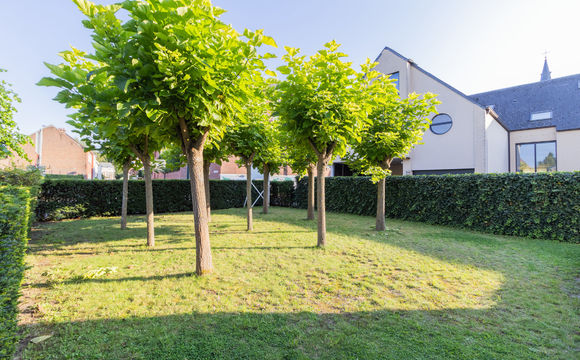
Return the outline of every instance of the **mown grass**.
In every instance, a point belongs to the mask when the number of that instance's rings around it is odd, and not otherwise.
[[[129,230],[119,231],[117,218],[99,218],[40,225],[31,241],[21,320],[23,334],[27,339],[52,333],[52,337],[37,344],[24,342],[23,359],[316,359],[443,358],[489,359],[493,358],[534,359],[556,358],[570,359],[578,355],[580,319],[580,247],[574,244],[486,235],[473,232],[388,219],[389,230],[382,234],[372,230],[374,218],[328,213],[329,245],[326,249],[316,249],[316,223],[303,220],[305,211],[275,207],[268,216],[255,211],[255,232],[246,233],[243,208],[214,212],[210,227],[215,273],[206,277],[195,277],[192,215],[187,213],[156,215],[157,247],[149,250],[145,245],[145,225],[143,217],[130,217]]]

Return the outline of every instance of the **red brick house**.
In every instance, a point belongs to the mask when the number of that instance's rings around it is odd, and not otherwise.
[[[93,179],[96,174],[97,163],[95,154],[92,152],[85,152],[84,147],[76,140],[66,133],[65,129],[59,129],[53,126],[47,126],[30,135],[30,143],[24,145],[23,148],[30,161],[16,156],[11,158],[0,160],[0,168],[12,167],[23,168],[30,166],[36,166],[43,170],[44,174],[73,175],[82,175],[86,179]]]

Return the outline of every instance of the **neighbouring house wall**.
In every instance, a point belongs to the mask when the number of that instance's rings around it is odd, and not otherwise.
[[[183,167],[176,171],[165,174],[164,174],[160,172],[156,172],[152,174],[152,179],[169,179],[173,180],[178,179],[187,179],[187,167]]]
[[[547,127],[549,128],[544,128],[524,130],[514,131],[510,132],[510,172],[516,172],[516,144],[548,141],[552,141],[557,140],[556,131],[555,127]],[[560,153],[561,152],[557,151],[557,169],[560,170]]]
[[[30,136],[30,143],[24,145],[23,148],[30,161],[24,159],[17,156],[7,159],[0,160],[0,167],[10,167],[25,168],[30,165],[43,167],[45,174],[72,175],[82,174],[87,179],[93,179],[93,171],[97,163],[93,152],[85,152],[83,147],[66,133],[64,129],[58,129],[52,125],[41,129]]]
[[[210,174],[209,178],[213,180],[228,179],[245,179],[246,175],[246,167],[237,165],[235,156],[230,156],[228,160],[224,162],[220,165],[213,163],[210,164]],[[187,167],[183,167],[177,171],[165,174],[161,173],[153,173],[153,179],[187,179]],[[295,176],[290,167],[281,167],[277,174],[282,175]],[[261,179],[262,176],[257,169],[253,168],[252,171],[252,177],[256,179]]]
[[[66,174],[75,175],[80,174],[84,175],[85,179],[92,179],[93,176],[92,171],[94,164],[94,157],[91,152],[86,153],[81,145],[72,138],[62,129],[58,129],[52,126],[49,126],[42,129],[42,140],[39,166],[45,167],[45,174],[57,174],[62,175]]]
[[[33,135],[31,138],[30,143],[24,144],[22,148],[24,152],[28,157],[29,161],[19,156],[13,156],[9,158],[0,159],[0,169],[9,168],[17,168],[24,169],[32,165],[36,165],[38,160],[38,156],[35,150],[34,140],[35,136]]]
[[[508,140],[508,131],[498,123],[490,114],[486,114],[485,119],[485,125],[486,171],[488,173],[501,173],[508,172],[508,151],[509,147]]]
[[[557,149],[557,167],[558,171],[580,171],[580,130],[571,130],[567,131],[559,131],[556,133]]]

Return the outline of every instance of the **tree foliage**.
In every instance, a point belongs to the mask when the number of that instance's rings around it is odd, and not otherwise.
[[[351,150],[346,157],[350,165],[365,175],[371,176],[372,180],[376,182],[390,174],[390,163],[394,157],[404,157],[415,145],[420,144],[424,133],[430,123],[429,115],[437,112],[435,106],[440,103],[435,98],[434,94],[428,93],[421,95],[411,93],[405,98],[401,98],[396,88],[388,78],[384,77],[375,80],[370,86],[369,96],[373,97],[370,108],[367,124],[357,142],[353,143]]]
[[[168,173],[172,172],[177,171],[185,165],[186,161],[185,156],[180,148],[176,146],[172,146],[162,150],[159,157],[164,163],[161,169],[163,173]]]
[[[21,146],[28,142],[28,138],[19,132],[17,125],[13,119],[14,113],[17,111],[14,104],[21,101],[17,94],[11,89],[11,85],[4,80],[0,80],[0,159],[8,157],[14,153],[23,158],[27,158]],[[0,74],[6,70],[0,69]]]
[[[370,79],[364,76],[370,69],[370,62],[362,66],[363,72],[356,72],[352,67],[352,63],[343,61],[347,55],[338,51],[340,45],[333,41],[325,44],[324,48],[311,57],[300,56],[299,49],[286,47],[287,54],[282,57],[286,64],[277,70],[287,77],[278,83],[274,94],[276,112],[281,119],[284,128],[299,147],[309,144],[318,155],[344,155],[350,142],[360,139],[360,131],[367,120],[363,93]]]
[[[325,246],[326,238],[325,199],[324,180],[326,167],[336,155],[344,156],[350,144],[360,140],[361,132],[368,121],[368,109],[375,98],[368,95],[372,83],[380,74],[371,70],[373,65],[369,60],[361,66],[361,72],[354,71],[350,62],[342,61],[347,55],[338,51],[340,45],[332,40],[315,54],[309,57],[301,56],[298,49],[286,47],[287,54],[282,57],[286,64],[277,68],[286,78],[278,83],[274,92],[275,111],[282,121],[283,127],[298,149],[309,145],[317,157],[318,205],[318,246]]]
[[[279,118],[270,116],[271,111],[268,107],[267,112],[267,120],[264,124],[263,130],[264,134],[264,139],[254,159],[254,164],[258,170],[263,174],[266,168],[271,174],[278,172],[280,168],[288,163],[288,153],[284,151],[282,140],[282,135]]]
[[[121,92],[121,101],[117,101],[117,109],[120,120],[129,118],[131,134],[136,136],[145,135],[149,142],[154,141],[167,145],[173,142],[183,150],[189,164],[195,225],[197,261],[196,270],[198,274],[210,273],[213,268],[210,249],[205,204],[203,173],[203,152],[209,136],[219,141],[226,127],[254,94],[251,85],[265,67],[262,59],[274,56],[270,54],[259,55],[257,48],[264,44],[275,46],[275,42],[261,31],[245,31],[241,34],[218,18],[225,11],[213,6],[209,0],[162,0],[124,1],[118,4],[107,6],[96,5],[88,0],[73,0],[87,17],[83,25],[93,31],[95,53],[90,57],[103,65],[102,69]],[[127,10],[129,20],[121,22],[115,13],[121,9]]]

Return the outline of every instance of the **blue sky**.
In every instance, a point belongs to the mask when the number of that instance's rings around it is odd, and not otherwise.
[[[264,28],[267,34],[274,37],[280,47],[275,53],[282,55],[284,45],[301,48],[305,54],[311,54],[332,38],[342,44],[342,50],[349,55],[354,64],[360,64],[367,58],[374,60],[384,46],[388,46],[413,60],[422,67],[467,94],[538,81],[543,63],[543,53],[546,49],[553,78],[580,73],[580,29],[578,25],[580,10],[580,0],[437,0],[405,1],[375,0],[214,0],[214,4],[228,10],[223,19],[239,30]],[[53,125],[70,129],[66,123],[69,110],[51,100],[56,94],[56,89],[38,87],[34,84],[49,73],[42,62],[58,63],[57,53],[72,46],[90,51],[90,33],[81,26],[82,16],[70,0],[1,0],[0,5],[0,68],[8,69],[0,77],[13,84],[13,89],[23,98],[15,118],[23,133],[32,133],[43,125]],[[112,3],[116,1],[101,0],[96,3]]]

